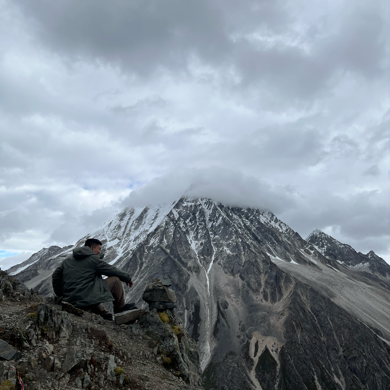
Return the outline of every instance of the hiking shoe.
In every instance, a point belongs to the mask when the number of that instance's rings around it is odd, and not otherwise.
[[[100,315],[103,319],[110,321],[114,321],[114,319],[113,314],[109,313],[105,313]]]
[[[132,309],[137,309],[137,306],[136,308],[135,303],[128,303],[126,304],[120,309],[114,312],[116,313],[120,313],[125,311],[134,310]]]

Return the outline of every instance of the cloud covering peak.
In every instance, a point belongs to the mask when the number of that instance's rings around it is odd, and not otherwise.
[[[304,237],[316,227],[364,252],[374,251],[390,261],[389,232],[389,128],[388,53],[389,20],[386,1],[342,0],[255,1],[211,0],[112,0],[71,0],[59,3],[47,0],[0,0],[0,249],[10,252],[35,251],[52,244],[70,244],[102,223],[124,206],[146,203],[163,203],[184,193],[212,198],[228,204],[269,209]]]

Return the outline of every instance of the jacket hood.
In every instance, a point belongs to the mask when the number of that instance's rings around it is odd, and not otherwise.
[[[76,260],[81,260],[87,257],[88,256],[95,255],[95,254],[90,247],[84,246],[80,247],[79,247],[73,250],[73,255]]]

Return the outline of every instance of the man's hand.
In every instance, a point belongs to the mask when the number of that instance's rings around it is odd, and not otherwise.
[[[131,288],[133,286],[133,282],[131,281],[128,283],[126,283],[127,286]]]

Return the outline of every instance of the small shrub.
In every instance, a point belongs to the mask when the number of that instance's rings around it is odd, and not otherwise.
[[[165,313],[160,312],[158,313],[160,318],[163,323],[169,323],[169,318],[167,314]]]
[[[6,380],[2,382],[1,382],[0,386],[0,390],[7,390],[12,389],[10,390],[15,390],[15,386],[13,384],[10,380]]]

